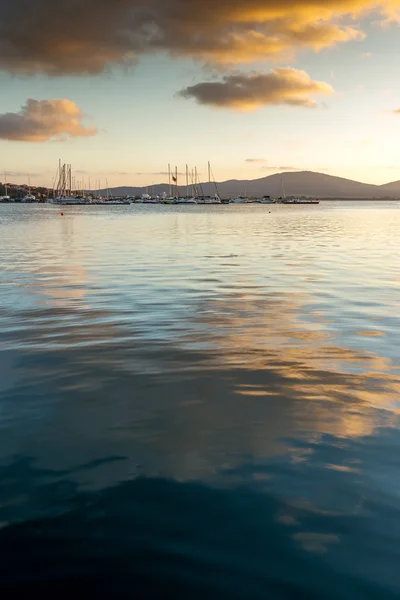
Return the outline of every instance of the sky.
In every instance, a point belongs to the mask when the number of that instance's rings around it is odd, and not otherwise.
[[[205,180],[209,160],[216,180],[257,178],[288,170],[311,170],[377,184],[400,179],[399,137],[400,129],[400,81],[397,75],[400,52],[400,0],[237,0],[57,0],[0,0],[0,173],[6,171],[8,181],[24,183],[29,176],[32,184],[52,185],[59,161],[72,164],[75,178],[94,188],[99,179],[102,187],[122,185],[149,185],[165,182],[169,163],[180,172],[195,166]]]

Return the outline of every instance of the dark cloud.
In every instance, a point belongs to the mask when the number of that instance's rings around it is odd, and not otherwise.
[[[378,18],[390,18],[399,4],[399,0],[277,0],[219,0],[215,2],[204,0],[84,0],[0,0],[0,70],[19,74],[46,73],[51,75],[99,73],[110,66],[134,61],[139,55],[163,52],[179,57],[189,57],[213,64],[232,64],[247,63],[257,60],[289,58],[299,49],[308,48],[315,51],[341,43],[365,38],[354,19],[374,10]]]
[[[312,96],[316,94],[329,94],[333,92],[332,87],[326,83],[312,80],[306,72],[289,68],[277,68],[266,74],[257,72],[249,74],[234,74],[225,76],[221,81],[207,82],[196,84],[181,91],[180,95],[185,98],[194,98],[199,102],[197,103],[240,110],[253,110],[265,105],[287,105],[307,107],[314,107],[316,103]]]
[[[18,113],[8,113],[0,114],[0,139],[16,141],[43,142],[51,139],[64,140],[70,137],[86,137],[95,135],[98,131],[93,127],[87,127],[82,124],[83,113],[73,101],[67,99],[55,100],[40,100],[28,99],[26,103]]]

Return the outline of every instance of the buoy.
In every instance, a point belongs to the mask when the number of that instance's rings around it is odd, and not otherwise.
[[[64,214],[65,213],[61,212],[61,216],[64,216]]]

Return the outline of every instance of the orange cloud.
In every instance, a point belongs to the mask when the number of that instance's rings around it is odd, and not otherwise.
[[[244,162],[248,163],[252,163],[261,164],[269,162],[266,159],[262,158],[248,158],[244,160],[246,161]]]
[[[208,82],[201,83],[188,87],[179,93],[183,98],[194,98],[201,104],[206,104],[218,107],[225,107],[240,110],[253,110],[266,105],[287,105],[307,107],[315,107],[316,103],[312,96],[316,94],[331,94],[334,90],[329,84],[312,80],[308,74],[304,71],[288,68],[277,68],[266,74],[257,72],[249,74],[234,74],[223,77],[222,81]]]
[[[0,115],[0,139],[16,141],[41,142],[53,139],[62,140],[70,138],[94,136],[98,130],[93,127],[87,127],[82,124],[83,113],[73,101],[67,99],[53,100],[40,100],[28,99],[26,103],[18,113],[6,113]]]
[[[302,48],[316,51],[353,40],[361,40],[366,36],[355,19],[371,18],[385,22],[399,18],[400,0],[278,0],[219,0],[215,2],[204,0],[87,0],[58,0],[55,11],[54,0],[37,0],[30,2],[23,0],[0,0],[0,69],[12,73],[33,73],[42,72],[52,75],[98,73],[110,66],[132,60],[143,54],[166,52],[173,56],[194,58],[207,63],[226,65],[273,59],[288,59]]]

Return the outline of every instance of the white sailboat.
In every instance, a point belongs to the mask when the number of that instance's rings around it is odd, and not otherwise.
[[[248,198],[244,196],[239,196],[237,197],[229,200],[229,203],[232,204],[246,204],[250,202]]]
[[[59,160],[59,164],[55,180],[57,180],[57,184],[53,191],[53,198],[50,203],[62,204],[73,203],[77,203],[78,198],[72,194],[72,170],[71,165],[61,165],[61,160]]]
[[[208,204],[221,204],[221,200],[219,194],[219,192],[214,176],[211,178],[212,173],[211,166],[210,162],[208,162],[208,170],[209,184],[210,188],[212,183],[211,179],[213,179],[213,181],[215,188],[215,195],[212,197],[211,195],[207,197],[205,203]],[[210,189],[210,194],[211,194],[211,190]]]
[[[214,176],[212,176],[212,171],[210,162],[208,162],[208,177],[209,191],[209,195],[204,195],[202,186],[200,182],[198,181],[197,168],[195,170],[195,186],[197,194],[196,200],[198,204],[206,205],[215,204],[221,204],[221,200],[220,198],[218,188]],[[211,194],[211,189],[213,183],[215,187],[215,193],[213,197]]]
[[[4,180],[5,194],[3,197],[3,201],[9,202],[11,199],[9,195],[8,194],[7,178],[7,174],[5,170],[4,175]]]
[[[35,196],[31,194],[30,179],[30,175],[28,175],[28,194],[23,198],[23,202],[34,202],[36,201],[36,197]]]
[[[2,197],[0,197],[0,201],[6,202],[10,202],[11,200],[10,196],[8,194],[7,178],[7,174],[5,170],[4,172],[4,181],[5,195]]]
[[[247,196],[247,190],[245,190],[244,195],[240,195],[235,198],[229,200],[229,203],[232,204],[244,204],[251,203],[250,199]]]
[[[275,204],[276,202],[276,200],[270,196],[265,196],[261,199],[254,200],[254,203],[263,204]]]

